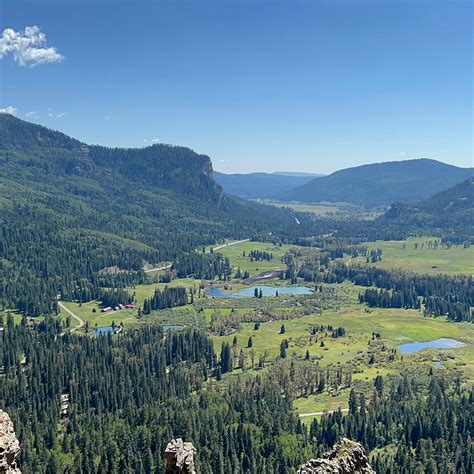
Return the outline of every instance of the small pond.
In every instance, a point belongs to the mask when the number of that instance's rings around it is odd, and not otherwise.
[[[105,327],[99,327],[94,329],[93,333],[97,336],[103,334],[109,333],[113,333],[116,328],[117,330],[117,327],[107,326],[103,326]]]
[[[259,293],[261,290],[264,297],[275,296],[277,291],[279,295],[307,295],[313,293],[312,288],[300,286],[284,287],[262,286],[256,285],[258,286],[250,286],[231,293],[225,293],[221,287],[212,287],[207,292],[208,295],[218,298],[237,298],[254,297],[256,288]]]
[[[459,341],[453,339],[443,338],[432,340],[432,341],[408,343],[397,346],[401,353],[408,354],[415,353],[422,350],[427,349],[444,349],[464,347],[466,345]]]
[[[185,328],[185,326],[184,325],[180,325],[166,324],[168,325],[163,325],[163,329],[166,331],[171,330],[180,330]]]
[[[93,332],[95,336],[98,336],[102,334],[112,333],[116,330],[119,329],[116,325],[115,327],[111,326],[105,326],[103,327],[99,327],[95,328]],[[186,328],[184,327],[186,326],[182,325],[166,324],[168,325],[163,325],[163,329],[166,331],[171,330],[180,330]]]

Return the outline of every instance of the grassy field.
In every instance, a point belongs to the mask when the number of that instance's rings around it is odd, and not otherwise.
[[[95,327],[110,326],[114,321],[117,325],[122,322],[126,325],[145,323],[137,319],[138,313],[138,309],[128,310],[126,309],[102,313],[100,302],[94,300],[80,305],[74,302],[63,302],[63,304],[75,314],[85,321],[89,321],[91,327]],[[141,306],[146,298],[150,298],[154,293],[155,289],[167,286],[171,287],[178,286],[188,288],[194,288],[198,290],[201,281],[191,278],[173,280],[170,284],[158,283],[147,285],[138,285],[134,288],[129,288],[128,291],[133,294],[136,302]],[[194,310],[191,304],[185,307],[187,311]],[[73,327],[78,325],[76,320],[72,319],[71,323]],[[199,300],[198,295],[195,300]],[[177,310],[179,308],[172,308]]]
[[[334,285],[338,309],[324,310],[320,315],[310,306],[310,313],[301,311],[301,306],[278,310],[271,298],[259,301],[250,299],[240,302],[195,296],[195,305],[154,312],[150,317],[139,321],[137,309],[101,313],[98,301],[80,305],[73,303],[64,304],[93,327],[123,322],[127,327],[145,322],[166,324],[172,323],[209,329],[213,313],[226,317],[234,307],[235,313],[264,312],[266,307],[277,317],[261,324],[257,331],[254,322],[241,322],[239,331],[223,336],[212,334],[215,350],[219,354],[222,343],[227,342],[231,345],[237,336],[238,352],[242,349],[247,356],[247,367],[250,368],[250,353],[254,352],[256,365],[261,357],[266,357],[267,364],[280,355],[280,344],[285,338],[288,342],[287,359],[297,358],[301,361],[308,350],[312,361],[322,367],[342,367],[351,369],[353,384],[366,390],[372,390],[373,379],[378,375],[400,374],[409,371],[417,374],[425,370],[442,370],[457,371],[470,383],[474,383],[474,325],[465,323],[451,323],[442,318],[426,318],[417,310],[369,308],[356,303],[360,288],[350,283]],[[473,273],[473,249],[456,248],[431,248],[435,239],[421,238],[398,242],[376,242],[368,244],[370,248],[383,248],[383,260],[374,265],[382,267],[401,268],[417,272],[435,273]],[[286,268],[281,258],[288,250],[298,247],[289,245],[277,246],[270,243],[254,242],[241,243],[218,250],[229,258],[235,272],[237,267],[253,276]],[[350,389],[344,388],[339,391],[329,390],[294,401],[298,414],[316,413],[346,407]],[[422,342],[439,338],[451,338],[466,343],[464,348],[420,351],[414,354],[397,354],[393,361],[389,356],[391,350],[406,342]],[[156,288],[163,288],[166,284],[157,283],[149,285],[141,285],[129,290],[139,305],[143,305],[144,299],[152,296]],[[311,328],[318,325],[343,327],[347,334],[343,337],[333,339],[329,333],[310,334]],[[190,278],[172,281],[168,286],[179,286],[198,290],[204,282]],[[248,256],[252,249],[274,254],[271,261],[251,262]],[[228,284],[234,292],[242,286],[241,282],[235,281]],[[239,368],[225,375],[226,379],[243,373]],[[382,336],[375,344],[371,338],[374,332]],[[286,281],[273,280],[267,284],[287,284]],[[278,317],[286,317],[285,310],[290,311],[289,319],[279,321]],[[310,423],[314,416],[302,417],[305,423]],[[442,362],[443,368],[435,368],[434,361]],[[284,335],[279,333],[282,323],[285,327]],[[375,353],[375,362],[368,361]],[[252,348],[247,347],[251,336]],[[299,317],[295,317],[295,311],[300,311]],[[246,374],[255,373],[247,369]]]
[[[89,323],[92,328],[97,324],[98,327],[107,326],[111,325],[113,321],[117,325],[121,322],[128,325],[138,323],[137,316],[138,312],[136,309],[130,310],[124,310],[112,311],[102,314],[100,304],[96,301],[91,301],[80,305],[74,302],[63,302],[64,306],[65,306],[84,321]],[[71,323],[72,327],[78,326],[78,322],[72,318]]]
[[[173,279],[170,283],[158,283],[143,285],[137,285],[135,288],[127,290],[134,295],[136,300],[139,305],[143,305],[144,300],[153,296],[155,289],[159,288],[162,289],[167,286],[170,287],[184,287],[188,289],[194,288],[197,292],[202,281],[192,278]]]
[[[271,201],[267,203],[279,207],[288,207],[298,212],[308,212],[323,217],[348,218],[354,218],[366,220],[372,220],[381,215],[382,211],[368,210],[351,204],[339,203],[280,203]]]
[[[470,345],[474,339],[474,325],[466,323],[451,323],[441,318],[425,318],[417,310],[385,309],[372,309],[366,313],[364,305],[353,305],[334,312],[325,311],[321,316],[311,315],[290,320],[262,323],[259,330],[254,330],[254,323],[243,323],[241,331],[237,335],[240,346],[247,350],[246,346],[249,336],[253,338],[253,348],[257,354],[262,354],[266,351],[269,356],[277,356],[282,339],[290,340],[288,353],[303,356],[308,348],[312,356],[321,357],[320,365],[324,366],[333,363],[342,362],[352,359],[359,352],[367,349],[372,332],[379,332],[388,345],[393,348],[402,343],[416,341],[420,342],[444,337],[456,339]],[[325,346],[320,348],[320,335],[317,342],[307,343],[311,326],[322,324],[345,328],[349,336],[336,339],[324,336]],[[232,343],[234,334],[227,336],[213,336],[217,349],[223,341]],[[281,324],[285,324],[285,334],[279,334]],[[449,352],[457,351],[461,353],[463,349],[456,349]],[[474,369],[474,353],[471,367]]]
[[[362,305],[353,304],[336,311],[326,311],[320,316],[310,315],[291,320],[263,322],[258,330],[254,330],[254,323],[243,323],[241,331],[227,336],[213,336],[216,352],[220,350],[222,342],[232,343],[235,335],[238,340],[238,350],[242,349],[249,355],[250,350],[247,346],[248,338],[252,337],[252,349],[256,352],[256,362],[262,354],[267,354],[267,361],[279,356],[280,345],[284,338],[288,340],[287,358],[296,357],[302,358],[308,350],[313,360],[317,360],[320,367],[349,366],[354,369],[353,380],[364,382],[371,385],[373,379],[379,374],[383,375],[423,370],[435,369],[434,361],[441,361],[444,367],[458,371],[463,374],[470,383],[474,383],[474,325],[466,323],[451,323],[442,318],[425,318],[417,310],[389,309],[368,309]],[[368,360],[372,347],[370,341],[373,332],[378,332],[387,348],[384,354],[402,344],[408,342],[421,342],[441,338],[452,338],[465,343],[466,347],[455,349],[437,349],[421,351],[414,354],[398,354],[394,361],[389,363],[384,359],[376,360],[373,365],[369,365]],[[324,393],[296,400],[295,407],[298,413],[310,413],[347,407],[348,389],[338,394]],[[320,333],[310,340],[310,328],[314,325],[328,325],[345,328],[347,336],[335,339]],[[280,326],[285,324],[285,333],[280,335]],[[311,422],[312,417],[304,418],[305,423]],[[325,347],[320,347],[323,339]]]
[[[369,248],[379,248],[383,250],[382,261],[371,265],[382,268],[400,268],[418,273],[437,274],[441,273],[448,274],[474,274],[474,247],[464,248],[461,246],[454,246],[450,248],[430,248],[427,243],[437,240],[434,238],[425,238],[411,238],[405,241],[379,241],[368,244]]]
[[[297,246],[287,245],[278,246],[271,243],[253,242],[243,242],[238,244],[220,249],[219,252],[228,257],[235,271],[239,266],[242,271],[249,271],[251,278],[263,272],[267,272],[286,269],[286,265],[281,261],[281,257],[291,248],[297,248]],[[251,262],[248,256],[251,250],[256,250],[268,252],[273,254],[273,259],[269,261],[258,261]],[[245,251],[246,257],[242,256]]]

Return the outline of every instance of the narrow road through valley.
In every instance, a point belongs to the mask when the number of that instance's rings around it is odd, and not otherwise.
[[[230,242],[229,243],[221,244],[215,247],[213,247],[213,251],[215,251],[224,248],[241,243],[247,242],[251,240],[247,238],[242,240]]]
[[[172,263],[171,263],[164,266],[155,268],[152,268],[144,270],[144,273],[148,273],[158,271],[166,270],[172,267]]]
[[[75,314],[69,309],[60,301],[58,301],[58,306],[67,313],[79,323],[77,327],[72,329],[73,330],[81,328],[85,325],[85,323],[80,317]]]

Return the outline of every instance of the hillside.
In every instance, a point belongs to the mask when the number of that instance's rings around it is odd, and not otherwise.
[[[367,206],[387,206],[395,202],[414,202],[427,198],[437,192],[448,188],[473,175],[473,168],[461,168],[429,159],[417,159],[404,161],[373,164],[365,165],[338,171],[328,176],[316,179],[296,188],[276,196],[279,200],[286,201],[315,202],[347,202]]]
[[[277,173],[259,173],[237,174],[226,174],[218,172],[214,172],[214,177],[226,192],[232,195],[253,199],[264,199],[288,191],[293,188],[303,185],[312,180],[315,179],[315,175],[286,174],[281,172]]]
[[[414,229],[441,229],[451,231],[450,240],[460,243],[471,238],[474,234],[474,178],[471,177],[448,189],[435,194],[429,198],[413,204],[394,203],[388,211],[377,220],[382,224],[395,224]],[[449,236],[449,231],[444,233]]]
[[[270,232],[282,237],[300,232],[310,233],[311,219],[300,218],[300,225],[296,226],[293,212],[239,200],[227,196],[213,178],[210,158],[183,147],[156,145],[141,149],[121,149],[87,145],[65,135],[5,114],[0,115],[0,304],[19,308],[31,315],[55,311],[57,294],[64,298],[82,295],[86,298],[96,295],[100,286],[113,286],[125,281],[129,284],[144,279],[142,269],[144,261],[155,263],[172,260],[183,253],[227,237],[246,238]],[[113,277],[104,275],[100,270],[110,267],[120,268],[121,272]]]

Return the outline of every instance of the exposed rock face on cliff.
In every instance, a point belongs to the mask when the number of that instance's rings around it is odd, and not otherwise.
[[[341,440],[328,452],[324,454],[322,458],[310,460],[298,469],[298,474],[375,474],[375,472],[369,464],[364,448],[358,443],[342,437]]]
[[[196,451],[192,443],[184,442],[181,438],[177,438],[170,441],[167,446],[165,451],[166,469],[166,474],[196,474],[194,463],[194,455]]]
[[[8,414],[0,409],[0,474],[21,474],[21,471],[17,468],[16,459],[20,451],[20,445],[15,433],[13,424]]]

